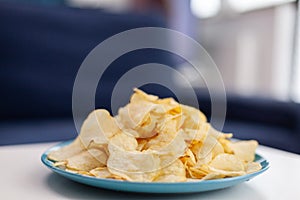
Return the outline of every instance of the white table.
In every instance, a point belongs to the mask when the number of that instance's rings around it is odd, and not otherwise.
[[[216,191],[200,193],[168,195],[169,194],[140,194],[111,191],[92,187],[73,182],[53,173],[41,163],[40,157],[44,150],[45,150],[56,143],[39,143],[41,144],[17,145],[0,147],[0,158],[1,162],[0,169],[0,199],[10,200],[11,199],[77,199],[144,199],[182,199],[186,200],[191,199],[214,199],[243,200],[247,199],[252,200],[267,200],[300,199],[300,155],[290,153],[263,146],[259,146],[258,153],[267,158],[271,166],[269,170],[249,181],[233,187]]]

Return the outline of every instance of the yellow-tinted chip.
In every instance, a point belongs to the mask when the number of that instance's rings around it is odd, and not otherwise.
[[[119,109],[118,115],[113,117],[105,109],[99,109],[91,112],[81,127],[80,135],[70,144],[60,149],[49,153],[48,159],[54,161],[54,165],[69,172],[99,178],[141,182],[177,182],[216,179],[243,175],[255,172],[261,169],[261,165],[253,161],[258,144],[255,140],[233,142],[229,140],[233,135],[223,133],[213,128],[200,110],[177,102],[172,98],[160,99],[156,96],[147,94],[139,89],[134,89],[134,93],[130,99],[130,103]]]

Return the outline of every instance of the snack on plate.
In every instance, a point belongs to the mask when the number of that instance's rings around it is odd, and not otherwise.
[[[255,172],[261,169],[261,164],[254,162],[255,152],[258,144],[255,140],[231,142],[232,134],[225,134],[214,129],[208,122],[204,114],[195,108],[180,104],[171,98],[160,99],[156,96],[149,95],[138,89],[134,89],[134,93],[126,106],[119,109],[118,116],[112,117],[107,110],[100,109],[93,111],[83,123],[80,134],[71,144],[48,154],[48,159],[54,161],[54,165],[74,173],[103,178],[142,182],[182,182],[192,180],[205,180],[239,176]]]

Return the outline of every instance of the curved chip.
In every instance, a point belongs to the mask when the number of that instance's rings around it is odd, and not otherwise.
[[[52,151],[48,154],[47,158],[53,161],[62,161],[66,160],[66,159],[71,157],[80,153],[85,149],[83,145],[81,143],[79,139],[80,138],[76,138],[72,143],[57,150]]]
[[[81,128],[80,135],[78,136],[82,144],[86,147],[88,147],[92,141],[97,144],[107,144],[108,140],[114,135],[120,131],[119,127],[118,127],[116,122],[115,119],[110,116],[109,112],[103,109],[99,109],[94,111],[87,117],[87,118],[84,122]]]
[[[209,163],[209,166],[214,168],[217,169],[227,171],[245,171],[244,165],[243,163],[237,156],[229,154],[223,153],[218,155]]]
[[[70,169],[81,171],[89,171],[97,167],[100,167],[105,166],[107,158],[107,157],[106,153],[100,150],[96,149],[91,149],[87,151],[84,151],[78,154],[67,159],[66,158],[67,164],[66,166]]]
[[[110,155],[107,161],[107,167],[110,172],[125,179],[126,180],[130,181],[149,182],[153,181],[156,177],[160,168],[160,160],[159,156],[151,151],[145,151],[141,152],[137,151],[126,151],[115,145],[111,143],[109,143],[108,147]]]
[[[251,141],[241,141],[230,143],[228,145],[236,156],[243,160],[247,162],[253,161],[255,157],[255,151],[258,145],[258,142],[254,140],[249,140]]]
[[[125,151],[132,151],[137,149],[138,145],[138,143],[136,139],[131,135],[129,135],[123,132],[121,132],[117,134],[110,139],[110,143],[116,146]]]
[[[247,163],[245,167],[247,169],[245,169],[247,174],[253,173],[258,171],[263,167],[259,164],[261,163],[252,162],[248,162],[250,163]]]
[[[233,134],[226,134],[214,129],[200,110],[177,102],[172,98],[159,99],[158,96],[148,94],[135,88],[129,104],[119,109],[117,116],[112,117],[107,110],[100,109],[93,111],[83,123],[79,136],[70,144],[48,154],[48,159],[54,161],[53,165],[69,172],[100,178],[107,178],[130,181],[143,182],[178,182],[196,180],[206,180],[238,176],[255,172],[261,169],[261,164],[253,162],[258,143],[254,140],[233,142],[229,140]]]
[[[195,108],[185,105],[181,105],[183,115],[186,117],[185,123],[184,121],[183,126],[184,130],[186,128],[195,129],[199,129],[202,123],[207,122],[207,119],[205,115],[199,110]]]
[[[160,174],[160,175],[152,181],[157,182],[184,182],[187,180],[186,176],[186,172],[185,167],[181,161],[180,160],[176,160],[168,166],[161,169]]]

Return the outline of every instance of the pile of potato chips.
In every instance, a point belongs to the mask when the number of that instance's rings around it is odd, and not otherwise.
[[[80,134],[71,144],[48,154],[48,159],[54,161],[54,165],[71,172],[101,178],[107,178],[130,181],[145,182],[182,182],[186,181],[216,179],[243,175],[257,171],[261,169],[260,164],[253,161],[258,144],[255,140],[233,142],[229,140],[233,134],[225,134],[214,129],[208,122],[204,114],[195,108],[180,104],[171,98],[160,99],[156,96],[149,95],[138,89],[134,89],[134,93],[126,106],[119,109],[118,116],[112,117],[107,110],[100,109],[93,111],[83,123]]]

